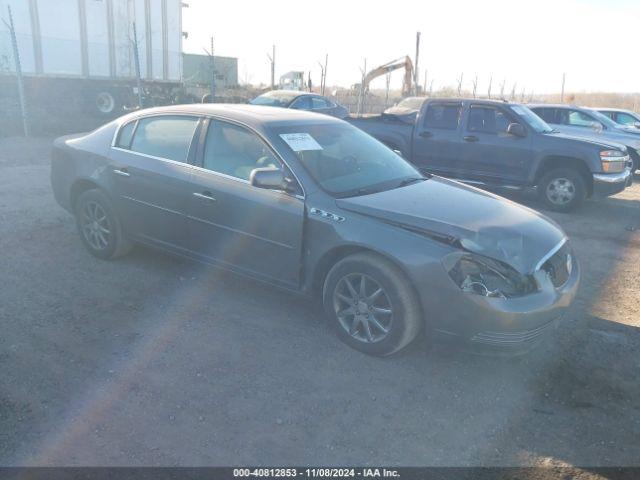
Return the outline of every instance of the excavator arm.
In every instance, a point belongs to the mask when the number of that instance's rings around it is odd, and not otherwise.
[[[370,82],[376,78],[402,68],[405,68],[405,74],[402,92],[403,96],[411,95],[413,74],[413,64],[409,56],[405,56],[382,65],[375,68],[370,71],[365,75],[363,83],[364,91],[368,91]]]

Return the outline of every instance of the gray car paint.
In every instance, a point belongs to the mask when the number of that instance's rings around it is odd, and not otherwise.
[[[481,332],[521,332],[539,328],[558,318],[576,295],[580,276],[577,262],[566,284],[558,289],[543,279],[539,291],[517,298],[491,298],[463,292],[449,277],[442,263],[444,256],[467,250],[503,261],[523,273],[540,274],[540,263],[567,239],[559,226],[540,214],[494,195],[436,176],[414,185],[365,196],[337,200],[321,190],[280,137],[271,134],[271,129],[281,125],[330,123],[343,121],[312,113],[267,107],[210,105],[206,104],[155,108],[129,114],[89,134],[56,139],[52,163],[52,185],[56,200],[69,211],[73,211],[73,202],[81,188],[101,188],[117,204],[119,213],[130,200],[118,198],[117,182],[129,180],[112,173],[129,161],[111,147],[119,127],[136,118],[158,114],[181,114],[224,119],[244,125],[266,139],[303,187],[299,194],[257,189],[244,181],[228,178],[194,165],[182,164],[187,180],[155,178],[161,185],[141,185],[140,189],[178,188],[170,182],[178,181],[184,191],[183,199],[157,217],[150,214],[136,219],[142,224],[150,219],[150,228],[157,228],[157,222],[167,222],[179,233],[178,240],[153,238],[143,231],[133,236],[136,241],[242,274],[307,295],[317,295],[322,276],[333,263],[346,254],[361,250],[376,252],[397,264],[408,277],[419,295],[426,324],[435,331],[468,340]],[[216,214],[217,205],[204,207],[193,200],[204,186],[222,198],[228,194],[230,210]],[[214,241],[222,229],[230,235],[208,252],[191,242]],[[167,209],[161,198],[142,192],[149,201],[149,212]],[[158,158],[145,166],[161,174],[168,163],[173,167],[177,163]]]

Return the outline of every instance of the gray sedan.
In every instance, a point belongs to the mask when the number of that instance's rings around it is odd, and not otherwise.
[[[308,92],[285,90],[273,90],[260,95],[249,102],[253,105],[269,106],[311,111],[316,113],[320,113],[340,118],[345,118],[349,113],[347,108],[324,96]]]
[[[147,245],[251,277],[305,295],[319,297],[339,337],[354,348],[373,355],[390,355],[408,345],[422,329],[426,338],[447,337],[485,347],[519,350],[530,347],[549,332],[572,302],[579,284],[579,269],[566,236],[557,225],[540,214],[489,193],[435,176],[426,176],[381,143],[344,121],[313,113],[244,105],[204,105],[160,107],[131,113],[88,134],[59,138],[54,144],[51,177],[56,200],[76,217],[80,237],[87,250],[97,258],[110,259],[127,253],[134,244]]]

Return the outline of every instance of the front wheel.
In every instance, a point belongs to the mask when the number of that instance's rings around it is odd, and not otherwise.
[[[416,337],[422,323],[421,308],[416,294],[407,278],[397,266],[385,259],[371,253],[359,253],[347,257],[340,261],[331,269],[326,278],[323,290],[323,301],[326,312],[340,339],[352,347],[367,354],[379,356],[390,355],[404,348]]]
[[[75,214],[77,226],[84,246],[92,255],[102,259],[111,259],[127,254],[131,249],[131,243],[124,237],[121,224],[107,196],[101,190],[93,189],[84,192],[80,195],[76,203]]]
[[[567,212],[578,208],[584,201],[586,197],[586,188],[584,180],[579,172],[570,168],[558,168],[549,171],[544,174],[538,183],[537,190],[539,198],[548,209],[561,212]]]

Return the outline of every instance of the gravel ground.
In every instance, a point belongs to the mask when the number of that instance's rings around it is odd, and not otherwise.
[[[519,465],[640,466],[640,285],[640,184],[601,202],[589,202],[577,214],[553,214],[571,237],[584,273],[578,299],[554,339],[527,355],[514,358],[476,356],[441,346],[429,351],[417,342],[402,355],[388,359],[369,358],[343,345],[333,335],[313,303],[251,281],[143,249],[115,262],[98,261],[83,250],[71,217],[55,203],[49,186],[49,139],[0,139],[0,465],[324,465],[426,465],[449,466]],[[515,200],[536,206],[526,196]]]

